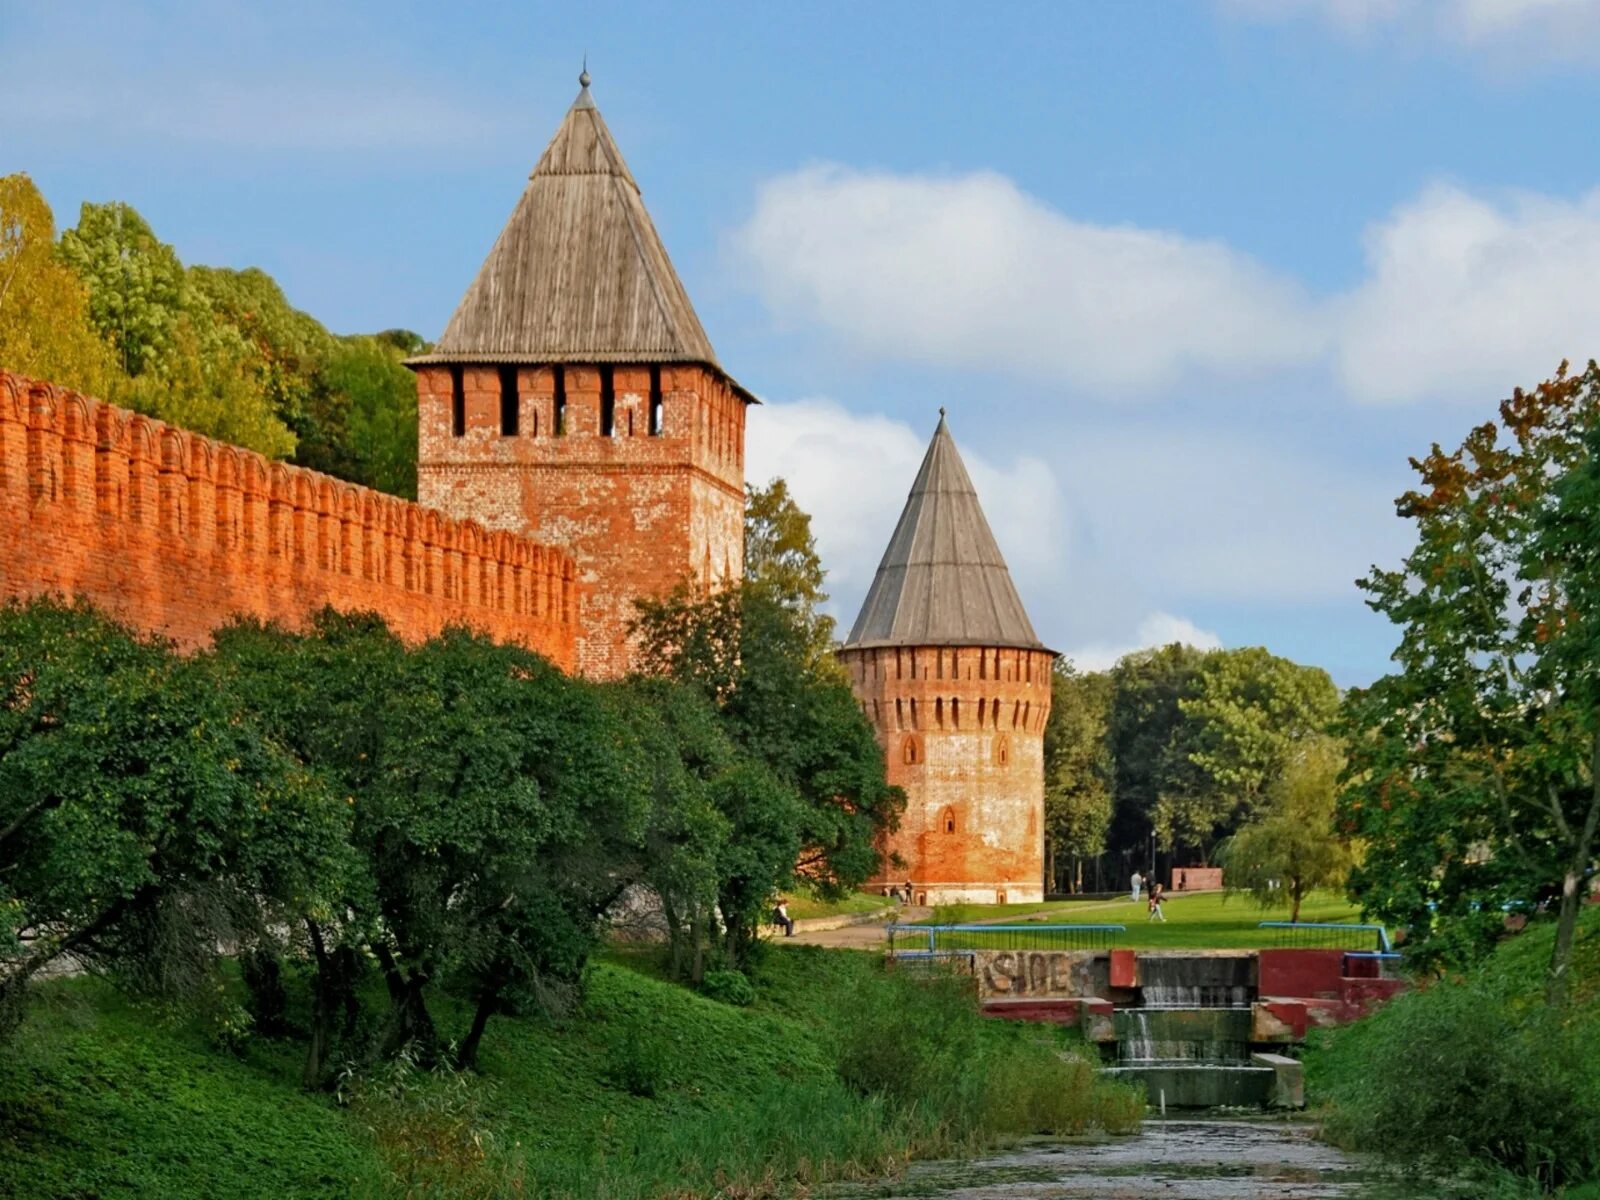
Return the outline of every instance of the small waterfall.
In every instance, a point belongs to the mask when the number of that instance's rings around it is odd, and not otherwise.
[[[1254,958],[1240,955],[1141,955],[1138,959],[1140,1006],[1115,1011],[1118,1065],[1107,1069],[1115,1075],[1142,1081],[1153,1100],[1159,1091],[1164,1102],[1186,1107],[1262,1103],[1270,1084],[1271,1068],[1250,1065]]]
[[[1141,1004],[1147,1008],[1247,1008],[1254,996],[1250,978],[1251,959],[1243,957],[1173,957],[1152,956],[1140,959]]]
[[[1178,1064],[1236,1064],[1248,1061],[1249,1012],[1234,1008],[1152,1009],[1128,1009],[1116,1014],[1118,1061],[1126,1065],[1159,1063]]]

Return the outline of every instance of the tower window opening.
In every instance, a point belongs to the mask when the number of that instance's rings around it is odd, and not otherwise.
[[[915,765],[918,761],[918,749],[915,737],[907,737],[904,742],[902,753],[903,762],[908,765]]]
[[[953,729],[960,730],[959,702],[959,698],[952,698],[950,706],[951,724]]]
[[[607,437],[614,437],[616,433],[614,380],[613,369],[609,366],[602,366],[600,370],[601,382],[600,413],[600,435]]]
[[[956,820],[953,808],[947,807],[944,811],[941,818],[941,825],[944,832],[948,834],[952,834],[956,832]]]
[[[567,433],[566,410],[567,404],[564,367],[558,365],[553,368],[553,435],[563,436]]]
[[[664,412],[660,365],[651,365],[649,369],[649,414],[648,431],[650,436],[662,436],[664,432]]]
[[[935,698],[935,720],[937,727],[944,728],[944,707],[942,698]]]
[[[516,436],[519,431],[519,392],[516,366],[504,365],[499,368],[500,402],[500,432],[502,436]]]
[[[466,419],[463,368],[454,364],[450,369],[452,396],[452,436],[460,438],[465,435]]]

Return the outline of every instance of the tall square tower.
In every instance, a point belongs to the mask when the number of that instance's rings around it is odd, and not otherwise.
[[[417,375],[419,408],[418,500],[427,507],[565,547],[576,557],[580,589],[578,669],[598,679],[623,675],[633,660],[627,631],[637,598],[662,596],[683,580],[709,589],[742,577],[745,409],[756,400],[722,369],[643,204],[640,191],[591,97],[585,72],[579,94],[540,160],[503,231],[432,351],[408,362]]]

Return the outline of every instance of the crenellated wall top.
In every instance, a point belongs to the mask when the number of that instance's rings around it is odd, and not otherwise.
[[[419,540],[423,545],[527,569],[568,582],[577,580],[576,564],[570,553],[514,534],[488,530],[471,519],[452,519],[415,503],[301,467],[270,460],[256,452],[212,439],[51,383],[0,369],[0,423],[24,427],[32,436],[89,447],[98,452],[126,456],[130,464],[161,475],[175,475],[316,516],[346,521],[383,533]]]

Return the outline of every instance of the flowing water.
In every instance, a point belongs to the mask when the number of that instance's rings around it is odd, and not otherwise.
[[[1255,962],[1250,954],[1170,954],[1139,957],[1139,1004],[1115,1010],[1116,1062],[1106,1073],[1143,1086],[1150,1104],[1163,1112],[1169,1108],[1259,1107],[1267,1103],[1276,1084],[1274,1068],[1251,1061],[1250,1048]]]
[[[932,1163],[914,1165],[902,1180],[829,1194],[839,1198],[936,1197],[945,1200],[1425,1200],[1435,1194],[1403,1183],[1368,1160],[1317,1142],[1308,1126],[1288,1122],[1180,1119],[1147,1121],[1138,1135],[1095,1142],[1036,1142],[990,1158],[962,1164]]]

